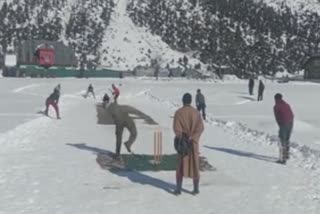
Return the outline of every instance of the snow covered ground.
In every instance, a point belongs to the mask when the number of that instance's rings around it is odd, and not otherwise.
[[[319,131],[320,117],[316,100],[320,85],[308,83],[294,83],[282,84],[267,82],[265,100],[259,104],[254,97],[247,96],[247,82],[206,82],[187,80],[166,80],[156,81],[149,79],[14,79],[1,78],[0,83],[0,98],[2,102],[0,112],[0,214],[41,213],[76,213],[80,214],[107,213],[215,213],[271,214],[269,213],[294,214],[308,213],[317,214],[320,210],[320,136]],[[194,196],[184,192],[179,198],[165,191],[174,188],[175,172],[130,172],[114,173],[101,169],[96,161],[97,152],[114,151],[115,144],[114,127],[110,125],[97,125],[96,101],[92,99],[84,99],[81,95],[90,83],[93,84],[100,100],[103,93],[107,92],[112,83],[121,84],[121,95],[119,100],[120,104],[128,104],[144,112],[157,121],[164,134],[164,153],[174,153],[172,142],[172,117],[176,108],[180,106],[182,94],[186,92],[194,93],[197,88],[201,88],[207,99],[209,117],[205,125],[206,129],[201,140],[201,155],[207,158],[218,171],[202,173],[200,195]],[[292,157],[287,166],[278,165],[274,163],[278,154],[276,143],[273,138],[277,131],[272,112],[273,96],[275,92],[282,92],[285,98],[293,107],[296,117],[295,127],[292,139],[294,146]],[[40,116],[36,112],[44,108],[44,100],[58,82],[62,85],[61,111],[62,121]],[[153,154],[153,132],[156,127],[137,119],[138,138],[133,147],[136,154]],[[187,179],[183,186],[187,189],[192,189],[191,181]],[[78,149],[71,144],[83,144]]]

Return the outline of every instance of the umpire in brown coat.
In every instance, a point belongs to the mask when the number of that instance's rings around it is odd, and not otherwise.
[[[189,155],[183,156],[178,154],[178,163],[176,173],[176,181],[177,187],[175,193],[177,194],[181,194],[182,185],[183,177],[188,177],[193,179],[194,189],[192,194],[198,194],[199,192],[200,166],[199,151],[199,140],[201,135],[204,130],[203,122],[200,114],[195,108],[191,106],[192,98],[191,94],[187,93],[184,94],[182,99],[183,103],[183,107],[177,110],[174,117],[174,122],[173,126],[174,132],[177,137],[181,137],[183,133],[187,135],[192,142],[193,147],[192,151]]]

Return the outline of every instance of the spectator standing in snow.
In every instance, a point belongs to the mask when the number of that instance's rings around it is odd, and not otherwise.
[[[249,90],[249,94],[252,95],[253,95],[254,83],[255,85],[253,77],[250,77],[249,80],[249,85],[248,83]]]
[[[265,87],[264,82],[263,84],[262,80],[259,81],[258,92],[258,96],[257,100],[260,101],[264,100],[263,99],[263,95]]]
[[[128,112],[125,111],[121,109],[121,105],[120,107],[117,103],[111,103],[107,106],[107,110],[111,115],[115,124],[116,128],[116,150],[115,157],[113,157],[117,160],[120,160],[120,156],[122,140],[122,136],[125,127],[129,132],[129,138],[124,144],[129,153],[130,151],[131,153],[131,147],[134,142],[136,139],[137,135],[137,131],[135,123],[133,119],[129,116]]]
[[[166,68],[168,71],[168,77],[171,78],[173,77],[173,73],[172,68],[171,70],[169,63],[168,65],[167,63]]]
[[[188,93],[184,94],[182,99],[183,107],[179,109],[175,112],[173,126],[174,131],[176,138],[181,138],[185,135],[192,144],[192,150],[189,154],[185,156],[178,154],[178,161],[176,173],[176,187],[175,194],[181,194],[183,177],[193,178],[193,194],[199,194],[199,184],[200,174],[199,170],[200,166],[199,149],[199,140],[204,128],[203,122],[199,113],[196,109],[191,106],[192,96]]]
[[[93,96],[95,100],[96,99],[93,86],[92,85],[91,83],[88,87],[87,91],[85,95],[85,98],[87,98],[90,92]]]
[[[114,102],[117,103],[117,100],[120,94],[120,90],[113,84],[112,85],[112,93],[114,97]]]
[[[290,143],[290,138],[293,126],[294,120],[294,115],[291,108],[289,104],[284,101],[281,94],[277,93],[275,96],[275,100],[274,113],[276,121],[279,127],[279,139],[280,137],[279,154],[280,152],[278,163],[285,164],[288,159],[289,159]]]
[[[196,100],[196,106],[198,111],[201,112],[202,112],[203,121],[204,120],[206,120],[206,115],[205,110],[206,106],[205,99],[204,95],[202,94],[200,89],[197,89]]]
[[[57,88],[54,89],[54,90],[46,100],[46,108],[44,112],[44,113],[47,117],[48,115],[49,106],[51,105],[54,109],[56,113],[57,119],[61,119],[59,113],[59,109],[58,104],[60,96],[60,90],[59,92]]]

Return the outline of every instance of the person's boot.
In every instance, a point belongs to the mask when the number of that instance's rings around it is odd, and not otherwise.
[[[125,142],[124,144],[128,152],[131,153],[132,151],[131,150],[131,146],[129,142]]]
[[[122,159],[120,155],[121,154],[114,154],[113,157],[114,160],[117,161],[121,161]]]
[[[193,181],[194,189],[192,193],[194,195],[200,194],[199,193],[199,180],[198,179],[194,179]]]
[[[286,160],[288,160],[290,159],[290,147],[288,146],[286,146],[286,158],[285,156]]]
[[[285,153],[285,149],[281,144],[279,147],[279,160],[275,162],[281,164],[286,164]]]
[[[287,148],[285,146],[283,154],[283,159],[286,160],[288,159]]]
[[[286,160],[282,160],[279,159],[279,160],[275,162],[281,164],[285,165],[286,164]]]
[[[174,192],[175,195],[180,195],[182,190],[182,179],[177,179],[176,190]]]

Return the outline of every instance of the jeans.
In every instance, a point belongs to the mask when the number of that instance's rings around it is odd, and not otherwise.
[[[199,112],[203,112],[202,113],[203,120],[206,120],[206,114],[205,110],[206,106],[205,104],[199,104],[197,105],[197,109]]]
[[[290,158],[289,157],[290,143],[290,139],[292,131],[293,126],[293,122],[291,122],[289,123],[280,125],[279,132],[280,143],[282,148],[281,148],[283,152],[282,153],[283,157],[286,159]]]
[[[48,115],[49,106],[51,106],[49,105],[53,106],[54,109],[56,113],[57,118],[60,118],[59,112],[59,108],[57,103],[51,100],[47,100],[46,103],[46,105],[45,114]]]
[[[135,125],[134,123],[132,124],[128,125],[130,126],[123,124],[116,124],[116,155],[120,155],[121,150],[122,138],[123,132],[125,127],[126,128],[127,128],[129,132],[129,139],[124,143],[127,143],[130,147],[136,139],[137,137],[137,130]]]

